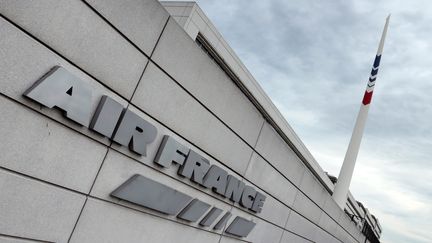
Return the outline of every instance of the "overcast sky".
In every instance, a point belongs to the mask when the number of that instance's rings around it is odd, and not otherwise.
[[[432,147],[432,2],[398,0],[376,1],[371,0],[295,1],[271,0],[261,1],[197,0],[201,7],[271,98],[325,171],[337,176],[348,144],[376,51],[386,15],[392,14],[386,42],[366,128],[350,189],[356,199],[363,202],[379,219],[384,230],[381,242],[394,243],[432,242],[432,165],[430,158]]]

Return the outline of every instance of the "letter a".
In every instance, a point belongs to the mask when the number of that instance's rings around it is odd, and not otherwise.
[[[88,127],[91,116],[91,105],[92,93],[88,86],[84,82],[61,67],[57,66],[45,75],[26,91],[23,95],[38,102],[39,103],[49,108],[57,107],[65,112],[67,117],[76,122],[84,126]]]

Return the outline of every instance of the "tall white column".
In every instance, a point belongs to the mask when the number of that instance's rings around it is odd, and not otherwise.
[[[382,53],[390,16],[389,14],[386,21],[377,52],[369,79],[363,99],[350,142],[343,163],[333,194],[334,199],[341,209],[344,209],[354,169],[366,122],[374,88]]]

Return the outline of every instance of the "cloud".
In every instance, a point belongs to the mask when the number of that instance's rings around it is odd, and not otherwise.
[[[432,2],[423,0],[409,1],[396,0],[376,1],[341,1],[284,1],[280,0],[260,1],[220,1],[198,1],[200,6],[222,33],[225,38],[268,94],[323,168],[337,176],[349,140],[386,16],[391,12],[392,18],[368,120],[351,187],[353,195],[365,204],[379,219],[384,229],[382,242],[432,242],[431,232],[432,206],[432,164],[430,160],[432,141],[432,95],[432,57],[429,53],[432,48]]]

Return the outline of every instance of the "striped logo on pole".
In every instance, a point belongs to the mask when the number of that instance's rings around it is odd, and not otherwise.
[[[378,72],[381,56],[382,55],[376,55],[374,62],[369,79],[364,96],[362,101],[363,105],[367,105],[370,104],[372,97],[374,87]]]

